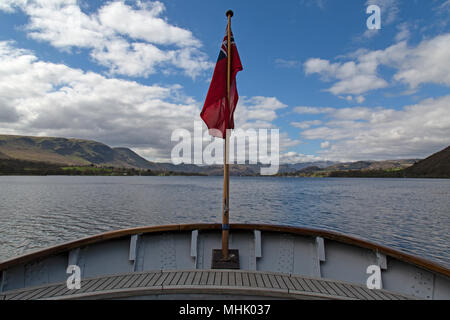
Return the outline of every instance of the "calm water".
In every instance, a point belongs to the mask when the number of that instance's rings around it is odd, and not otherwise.
[[[24,253],[82,237],[116,229],[148,225],[208,222],[221,222],[222,177],[0,177],[0,261]],[[436,261],[450,267],[450,180],[404,179],[308,179],[257,177],[231,177],[231,222],[277,224],[323,228],[353,235]]]

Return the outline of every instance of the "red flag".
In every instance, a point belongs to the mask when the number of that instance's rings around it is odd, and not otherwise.
[[[202,111],[200,115],[210,131],[211,135],[221,138],[226,138],[226,129],[234,129],[234,120],[233,116],[238,100],[238,95],[236,85],[236,74],[243,69],[234,39],[230,29],[231,49],[231,68],[230,91],[230,104],[228,103],[227,90],[227,66],[228,62],[227,55],[227,34],[225,35],[207,95]]]

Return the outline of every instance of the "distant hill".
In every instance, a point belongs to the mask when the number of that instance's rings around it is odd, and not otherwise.
[[[340,163],[332,165],[326,168],[327,171],[332,171],[355,170],[383,170],[402,169],[407,168],[413,165],[421,159],[402,159],[400,160],[396,160],[374,161],[361,161],[344,163]]]
[[[434,154],[427,158],[418,162],[412,166],[404,170],[405,177],[410,177],[433,178],[450,178],[450,146],[443,150]]]
[[[158,163],[149,161],[143,158],[130,149],[122,147],[116,148],[112,148],[100,142],[89,140],[60,138],[58,137],[41,137],[10,135],[0,135],[0,159],[13,159],[25,161],[43,162],[53,164],[71,166],[86,166],[93,165],[107,167],[146,169],[156,171],[179,172],[212,175],[223,175],[223,165],[200,166],[189,164],[185,164],[175,165],[171,163]],[[257,164],[234,164],[230,166],[230,174],[237,176],[245,176],[260,175],[260,167],[267,167],[267,165]],[[326,162],[315,162],[292,164],[284,164],[280,165],[280,172],[294,172],[309,166],[314,165],[322,168],[332,164],[333,162],[324,161]]]
[[[13,161],[20,160],[23,166],[29,166],[37,168],[42,168],[34,162],[46,163],[60,167],[69,166],[75,167],[80,166],[109,167],[131,169],[140,169],[163,173],[173,172],[186,174],[223,175],[223,165],[201,166],[190,164],[175,165],[171,163],[159,163],[148,161],[128,148],[112,148],[102,143],[90,140],[9,135],[0,135],[0,158],[3,162],[3,166],[8,168],[15,167]],[[336,163],[328,161],[300,163],[294,164],[280,164],[278,176],[306,176],[393,177],[411,177],[450,178],[450,147],[449,147],[423,160],[414,159],[377,161],[361,161],[345,163]],[[268,167],[268,165],[256,164],[232,164],[230,168],[230,175],[239,176],[249,176],[260,175],[260,167]],[[32,166],[27,162],[33,162]]]
[[[121,167],[150,168],[151,163],[138,155],[131,150],[126,148],[112,148],[102,143],[89,140],[46,137],[16,136],[14,135],[0,135],[0,154],[13,159],[44,162],[55,164],[73,166],[80,166],[93,164],[97,165]]]
[[[0,159],[9,159],[11,158],[6,155],[0,152]]]

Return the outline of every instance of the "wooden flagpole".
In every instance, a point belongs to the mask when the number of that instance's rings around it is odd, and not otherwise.
[[[229,259],[229,133],[227,129],[224,144],[224,183],[223,202],[222,237],[222,259],[226,260]],[[231,67],[231,18],[233,15],[233,10],[227,10],[226,15],[228,20],[227,29],[227,93],[228,107],[231,112],[230,103],[231,105],[230,96]]]

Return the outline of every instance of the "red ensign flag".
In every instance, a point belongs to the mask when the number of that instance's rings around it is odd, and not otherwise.
[[[233,35],[230,31],[231,47],[231,68],[230,91],[230,99],[231,103],[228,103],[227,90],[227,66],[228,62],[227,55],[227,34],[225,35],[207,95],[202,111],[200,115],[210,131],[211,135],[221,138],[226,138],[226,129],[234,129],[234,120],[233,116],[238,100],[238,95],[236,85],[236,74],[243,69],[234,39]]]

